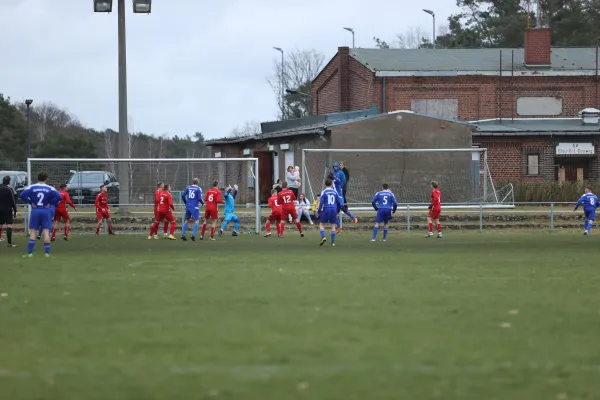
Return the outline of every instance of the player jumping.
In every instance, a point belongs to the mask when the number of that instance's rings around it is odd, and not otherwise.
[[[227,227],[230,222],[234,222],[234,226],[232,236],[238,236],[238,229],[240,224],[240,220],[235,214],[235,199],[237,195],[238,191],[238,185],[234,183],[234,187],[229,186],[225,193],[224,197],[225,205],[225,218],[223,223],[219,231],[219,236],[222,236],[223,232]]]
[[[346,200],[343,196],[343,188],[346,183],[346,179],[345,175],[342,170],[339,163],[333,163],[333,172],[329,175],[332,180],[332,187],[337,193],[341,197],[343,205],[342,206],[341,211],[350,217],[352,221],[356,224],[358,223],[358,219],[349,211],[346,202]],[[338,217],[338,226],[336,234],[342,232],[342,216],[341,213]]]
[[[67,204],[76,210],[76,206],[72,202],[68,193],[66,190],[67,185],[63,183],[59,187],[59,194],[61,195],[61,199],[57,206],[56,205],[55,215],[53,219],[52,234],[51,241],[55,241],[58,224],[62,218],[64,222],[64,240],[68,241],[70,229],[70,218],[69,214],[67,210]]]
[[[326,243],[325,224],[331,225],[331,245],[335,246],[336,233],[337,219],[337,215],[343,205],[343,200],[332,187],[333,183],[331,179],[327,179],[325,183],[326,187],[322,193],[317,211],[317,218],[319,218],[320,226],[319,225],[321,238],[320,246],[322,246]]]
[[[595,220],[595,212],[598,205],[598,198],[592,191],[591,187],[587,186],[585,188],[585,193],[581,196],[576,205],[573,211],[575,211],[583,204],[584,215],[585,219],[584,224],[584,235],[588,235],[592,227],[592,225]]]
[[[159,196],[158,214],[152,226],[149,234],[148,239],[152,239],[153,235],[157,234],[160,223],[166,221],[171,225],[170,233],[167,237],[167,239],[172,240],[177,240],[173,235],[176,227],[176,223],[172,211],[175,210],[171,193],[169,191],[169,184],[165,184]]]
[[[282,206],[279,204],[277,190],[273,189],[271,192],[271,196],[268,201],[268,207],[271,208],[271,213],[268,218],[265,226],[266,228],[266,234],[263,236],[267,237],[271,236],[271,223],[275,222],[277,231],[278,237],[282,238],[282,226],[281,222],[282,212]]]
[[[186,209],[185,222],[183,223],[181,239],[185,242],[187,240],[186,235],[189,223],[193,223],[193,229],[191,239],[195,241],[199,225],[198,221],[200,217],[199,205],[204,203],[202,199],[202,189],[198,186],[199,182],[199,178],[194,178],[193,183],[184,190],[181,197],[186,205]]]
[[[211,224],[210,241],[215,241],[214,236],[218,219],[218,204],[223,204],[224,202],[221,198],[221,193],[218,187],[219,182],[215,180],[213,183],[213,187],[208,190],[205,196],[204,201],[206,205],[204,220],[202,227],[200,239],[203,240],[206,229],[209,219],[211,220]]]
[[[110,214],[110,209],[108,201],[107,189],[105,185],[100,185],[100,193],[97,195],[95,203],[96,211],[97,222],[96,231],[96,235],[99,235],[100,229],[103,219],[107,220],[108,225],[109,235],[114,235],[112,228],[112,220]]]
[[[289,189],[286,182],[282,182],[282,191],[278,195],[278,201],[282,208],[282,215],[280,227],[280,237],[283,237],[285,226],[284,221],[286,221],[291,214],[293,221],[296,221],[297,228],[302,238],[304,235],[301,224],[298,220],[297,211],[294,202],[297,201],[293,191]]]
[[[19,198],[31,206],[31,212],[29,225],[30,233],[30,238],[28,243],[27,254],[23,257],[32,257],[36,241],[37,231],[40,225],[42,226],[44,241],[45,257],[50,257],[50,251],[51,247],[49,231],[51,227],[51,216],[50,205],[55,205],[61,200],[61,196],[57,190],[46,184],[48,176],[45,172],[38,173],[38,183],[28,187],[20,194]]]
[[[427,219],[429,231],[426,237],[429,238],[433,236],[433,227],[435,223],[437,230],[437,238],[442,238],[442,227],[439,221],[440,216],[441,212],[441,193],[438,188],[438,184],[435,180],[430,183],[432,187],[431,202],[429,206],[429,211]]]
[[[372,200],[372,205],[377,213],[376,220],[371,241],[375,243],[379,229],[379,224],[383,224],[383,234],[382,241],[385,242],[387,237],[389,221],[392,219],[392,214],[396,212],[398,204],[394,195],[389,189],[389,184],[382,184],[382,191],[377,192]]]

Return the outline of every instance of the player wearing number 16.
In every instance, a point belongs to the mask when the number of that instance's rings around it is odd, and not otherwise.
[[[376,221],[371,241],[375,242],[376,240],[379,228],[379,224],[383,224],[383,234],[382,241],[386,241],[388,230],[388,226],[389,222],[392,218],[392,214],[396,212],[398,204],[394,195],[389,189],[388,184],[383,184],[381,191],[377,192],[372,201],[372,206],[377,212]]]
[[[294,202],[296,201],[296,197],[293,191],[288,188],[287,182],[282,182],[282,191],[278,195],[278,201],[282,208],[282,215],[280,227],[280,237],[283,237],[284,231],[284,225],[286,220],[288,220],[288,216],[292,215],[292,220],[297,222],[296,223],[297,228],[300,233],[301,237],[305,237],[304,236],[301,223],[298,220],[296,207]]]
[[[587,236],[592,227],[593,221],[595,221],[595,213],[598,206],[598,197],[592,193],[592,189],[588,186],[589,187],[585,187],[585,193],[581,196],[576,205],[573,211],[577,210],[579,206],[583,204],[584,215],[585,219],[584,224],[584,235]]]
[[[30,205],[32,209],[29,223],[30,237],[28,244],[28,248],[26,257],[32,257],[36,241],[37,230],[41,226],[44,238],[44,242],[45,256],[49,258],[51,245],[49,232],[52,224],[50,206],[56,206],[61,199],[61,196],[57,190],[45,183],[48,177],[47,173],[42,172],[38,174],[38,183],[30,186],[23,191],[19,198]]]
[[[203,240],[207,225],[208,221],[211,220],[211,225],[210,240],[214,240],[214,236],[216,229],[216,225],[218,221],[218,204],[223,204],[224,202],[221,198],[221,193],[218,187],[219,182],[215,180],[213,183],[213,187],[208,190],[206,194],[204,199],[206,206],[204,220],[202,227],[200,239]]]
[[[325,236],[325,226],[330,224],[331,232],[331,245],[335,247],[336,229],[338,220],[337,216],[343,204],[343,200],[332,187],[333,182],[332,179],[327,179],[325,183],[326,189],[322,192],[317,212],[317,217],[320,223],[320,233],[321,237],[320,246],[323,246],[327,240]]]
[[[187,187],[182,194],[181,198],[186,205],[185,221],[183,225],[181,239],[185,241],[187,240],[186,235],[189,223],[193,223],[193,227],[191,239],[194,241],[198,231],[198,223],[200,216],[199,205],[204,203],[202,199],[202,189],[198,186],[199,182],[198,178],[193,178],[193,184]]]

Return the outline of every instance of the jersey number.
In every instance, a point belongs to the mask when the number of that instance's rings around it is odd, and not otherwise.
[[[214,198],[214,195],[212,194],[210,194],[207,199],[209,203],[210,202],[213,202]]]
[[[285,195],[284,197],[283,195],[284,201],[287,204],[291,203],[291,197],[289,195]]]
[[[193,190],[189,190],[188,193],[188,198],[190,199],[194,199],[195,197],[195,192]]]
[[[593,198],[590,199],[590,204],[593,205],[595,204],[595,199]]]
[[[42,207],[44,206],[43,202],[44,198],[45,197],[43,193],[38,193],[37,195],[38,199],[37,206]]]
[[[165,197],[161,196],[160,198],[160,202],[159,202],[161,205],[164,204]]]
[[[276,199],[274,199],[274,205],[275,207],[279,207],[278,200]]]
[[[383,196],[383,201],[381,202],[385,205],[389,204],[388,203],[388,196]]]
[[[335,195],[331,194],[327,196],[328,198],[328,204],[330,205],[332,205],[336,204]]]

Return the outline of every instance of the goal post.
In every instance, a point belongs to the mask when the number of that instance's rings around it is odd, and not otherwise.
[[[153,218],[154,195],[158,182],[170,184],[177,215],[183,219],[185,212],[181,199],[181,192],[197,177],[204,194],[211,187],[214,181],[218,181],[220,190],[236,184],[240,187],[236,199],[236,213],[242,221],[241,227],[249,231],[261,232],[261,224],[258,158],[154,158],[120,159],[29,158],[27,162],[28,183],[35,183],[39,172],[45,172],[49,175],[48,184],[57,187],[64,182],[71,199],[79,210],[75,213],[69,208],[72,219],[72,233],[88,232],[95,216],[94,202],[102,184],[106,185],[113,216],[117,219],[114,223],[118,231],[124,230],[131,233],[146,231]],[[122,164],[126,164],[127,176],[123,179],[119,176]],[[123,199],[128,199],[127,204],[122,203]]]
[[[508,201],[512,196],[503,195],[499,196],[489,170],[487,160],[487,148],[472,148],[440,149],[302,149],[302,190],[313,201],[323,188],[325,179],[335,162],[344,162],[349,172],[350,178],[347,185],[346,203],[354,209],[372,209],[371,200],[374,194],[380,190],[383,183],[387,183],[401,204],[425,204],[429,202],[430,185],[431,181],[437,181],[442,191],[444,204],[453,203],[467,206],[476,204],[497,205]]]

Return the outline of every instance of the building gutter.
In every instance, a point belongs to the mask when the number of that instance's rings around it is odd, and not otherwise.
[[[474,132],[473,135],[479,137],[483,136],[494,137],[494,136],[499,137],[513,136],[517,137],[528,136],[588,136],[599,136],[600,132],[596,131],[592,132]]]
[[[429,71],[376,71],[375,74],[378,77],[445,77],[468,76],[501,76],[501,71],[487,71],[467,70],[453,71],[431,70]],[[590,70],[515,70],[513,75],[526,77],[530,76],[535,77],[540,76],[544,77],[551,76],[596,76],[595,68]]]

